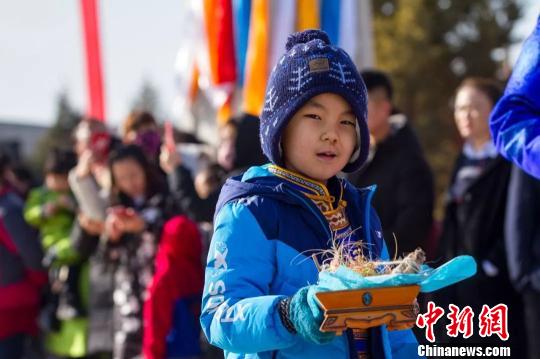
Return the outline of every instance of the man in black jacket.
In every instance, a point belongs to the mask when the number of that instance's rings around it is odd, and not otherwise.
[[[524,309],[524,319],[530,358],[540,358],[540,343],[538,339],[540,332],[540,225],[538,219],[540,215],[540,180],[529,175],[514,165],[509,185],[505,224],[505,240],[509,274],[513,285],[521,295]]]
[[[378,188],[373,201],[374,206],[381,220],[385,238],[391,244],[394,234],[397,239],[397,251],[400,256],[406,252],[411,252],[419,246],[426,248],[426,241],[432,227],[432,214],[434,197],[433,180],[431,171],[424,157],[418,140],[403,114],[395,113],[392,102],[393,88],[388,76],[382,72],[373,70],[361,72],[368,91],[368,125],[372,139],[372,148],[368,162],[361,170],[350,175],[349,180],[358,187],[362,187],[376,184]]]

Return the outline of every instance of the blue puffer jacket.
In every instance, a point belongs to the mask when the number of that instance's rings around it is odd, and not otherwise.
[[[540,16],[535,29],[525,42],[506,88],[504,95],[498,102],[491,115],[490,124],[493,138],[498,149],[504,157],[512,161],[531,175],[540,178]]]
[[[210,343],[224,349],[226,358],[348,358],[357,355],[350,350],[347,335],[339,336],[327,345],[314,345],[287,331],[283,325],[276,309],[277,303],[286,296],[292,296],[300,288],[317,282],[318,272],[314,263],[310,257],[314,250],[329,248],[330,230],[326,220],[315,204],[287,182],[267,171],[268,165],[250,168],[243,176],[229,179],[224,186],[216,209],[215,230],[208,256],[201,319],[202,328]],[[357,189],[344,180],[344,198],[347,202],[346,212],[353,228],[359,228],[371,251],[370,255],[384,259],[389,256],[381,234],[380,221],[369,203],[375,188]],[[411,330],[389,332],[381,326],[370,331],[370,347],[373,358],[413,358],[417,356],[417,342]]]

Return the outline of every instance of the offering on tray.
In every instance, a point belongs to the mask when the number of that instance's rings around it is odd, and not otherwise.
[[[385,261],[379,261],[364,257],[359,246],[352,250],[340,246],[330,251],[331,257],[320,266],[319,283],[313,288],[315,292],[314,299],[324,311],[324,318],[320,330],[324,332],[332,331],[340,334],[347,329],[365,329],[376,326],[387,325],[388,330],[399,330],[413,327],[418,313],[416,298],[419,292],[431,292],[456,283],[476,274],[476,263],[471,256],[459,256],[434,269],[425,264],[426,257],[424,251],[419,248],[400,259]]]

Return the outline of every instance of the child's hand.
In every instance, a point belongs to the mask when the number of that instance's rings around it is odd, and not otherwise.
[[[177,150],[172,150],[166,146],[164,144],[161,148],[160,159],[160,165],[164,172],[168,174],[172,173],[175,169],[175,168],[181,164],[181,157]]]
[[[94,220],[87,216],[82,213],[78,215],[78,218],[79,224],[83,230],[91,235],[96,236],[97,236],[101,235],[104,231],[105,224],[101,221]]]
[[[70,211],[74,211],[76,207],[74,200],[68,195],[64,194],[65,195],[60,195],[57,200],[57,202],[58,206],[65,209]]]
[[[51,201],[46,203],[45,203],[42,208],[42,216],[46,218],[49,218],[54,215],[58,212],[59,207],[56,202]]]
[[[138,215],[132,208],[128,208],[124,210],[126,211],[121,212],[120,215],[121,227],[124,232],[129,233],[138,233],[142,232],[145,228],[146,224],[143,218]]]
[[[313,286],[308,286],[302,288],[290,298],[288,305],[285,305],[286,302],[280,303],[278,310],[280,311],[280,316],[287,330],[295,332],[307,341],[316,344],[324,344],[332,341],[335,337],[335,333],[331,332],[321,332],[319,328],[323,320],[323,314],[320,308],[311,297],[314,295],[314,291],[309,289]]]
[[[105,224],[104,228],[106,236],[109,241],[114,243],[119,241],[123,233],[121,221],[121,218],[119,214],[112,211],[108,215]]]

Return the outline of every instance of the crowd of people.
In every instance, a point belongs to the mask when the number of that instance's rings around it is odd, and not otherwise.
[[[6,155],[0,157],[0,358],[46,357],[51,358],[190,358],[220,356],[201,336],[201,325],[208,342],[224,350],[227,357],[249,353],[278,353],[286,357],[315,357],[348,352],[363,355],[391,351],[397,357],[410,357],[410,344],[417,343],[411,331],[388,333],[383,329],[356,332],[338,338],[318,330],[322,315],[313,303],[311,286],[318,276],[312,261],[293,264],[298,255],[308,250],[327,248],[328,227],[332,238],[370,242],[366,255],[385,259],[424,247],[431,262],[442,263],[464,253],[473,256],[478,264],[477,276],[432,296],[437,304],[452,303],[479,313],[483,305],[508,304],[510,344],[518,357],[537,356],[538,320],[538,273],[537,232],[538,180],[514,166],[497,152],[489,127],[489,117],[502,95],[502,85],[491,79],[467,77],[455,91],[454,119],[463,143],[448,184],[443,222],[433,221],[434,195],[433,176],[411,124],[393,103],[393,85],[387,73],[373,69],[358,74],[347,54],[333,47],[323,32],[309,31],[290,37],[282,63],[269,79],[269,88],[277,90],[276,102],[265,108],[260,119],[247,114],[232,119],[219,129],[219,144],[212,154],[202,154],[189,164],[176,144],[199,141],[194,136],[165,131],[151,113],[135,111],[128,115],[117,137],[101,120],[82,119],[73,132],[71,147],[59,146],[48,154],[43,171],[43,185],[31,187]],[[295,66],[304,60],[316,79],[292,97],[283,96]],[[350,67],[348,79],[333,77],[330,68],[333,62]],[[476,336],[470,339],[446,338],[452,342],[502,344],[495,339]],[[318,161],[309,156],[312,149]]]
[[[101,120],[83,119],[72,132],[73,147],[55,147],[47,156],[43,170],[43,185],[27,187],[14,171],[15,164],[5,155],[0,158],[1,182],[0,279],[0,358],[20,358],[29,347],[35,355],[56,358],[102,357],[131,358],[144,354],[145,358],[196,357],[202,353],[198,320],[203,282],[203,262],[210,235],[208,233],[221,184],[227,175],[250,165],[264,163],[256,134],[258,123],[249,116],[233,119],[223,128],[215,163],[201,150],[196,171],[185,166],[177,147],[166,146],[162,129],[151,113],[134,111],[125,119],[118,137]],[[198,142],[196,138],[177,132],[173,134],[178,141]],[[30,338],[39,334],[40,342],[30,342]]]

